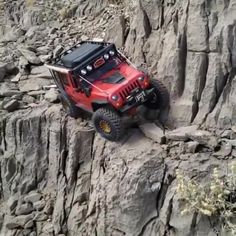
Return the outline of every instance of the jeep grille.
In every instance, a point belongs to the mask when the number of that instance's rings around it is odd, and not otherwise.
[[[126,97],[128,97],[133,89],[140,87],[139,83],[137,82],[139,81],[134,81],[134,82],[129,84],[119,93],[120,97],[124,100],[126,100]]]

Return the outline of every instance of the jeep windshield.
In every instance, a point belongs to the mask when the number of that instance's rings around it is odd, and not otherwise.
[[[103,76],[105,75],[110,71],[116,68],[121,62],[122,61],[118,58],[113,58],[108,61],[106,61],[103,65],[96,69],[90,74],[87,76],[84,77],[91,82],[96,81],[94,80],[98,80],[105,77]]]

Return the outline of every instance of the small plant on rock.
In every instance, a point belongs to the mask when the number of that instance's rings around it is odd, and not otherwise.
[[[185,202],[185,207],[181,213],[184,214],[193,211],[193,210],[209,217],[214,216],[218,217],[224,231],[230,232],[234,235],[236,235],[236,162],[230,166],[230,173],[223,178],[220,178],[218,171],[218,169],[214,169],[211,180],[207,185],[202,185],[192,180],[187,179],[184,174],[177,170],[177,192],[182,200]]]
[[[26,0],[26,6],[29,7],[33,7],[35,4],[35,0]]]
[[[65,19],[68,13],[68,9],[65,7],[59,10],[59,15],[61,19]]]

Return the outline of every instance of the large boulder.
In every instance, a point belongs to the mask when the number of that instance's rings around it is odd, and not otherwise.
[[[46,92],[45,97],[45,98],[47,101],[52,103],[60,101],[59,100],[59,94],[57,90],[53,88],[50,89],[50,90]]]
[[[6,75],[15,74],[16,74],[18,70],[16,66],[15,67],[14,63],[7,63],[3,64],[0,64],[0,81],[1,83],[4,79]]]
[[[196,125],[191,126],[181,127],[171,131],[167,131],[166,130],[165,135],[168,140],[181,141],[187,141],[189,138],[189,134],[192,133],[196,132],[198,128],[198,126]]]
[[[118,48],[122,48],[124,44],[125,38],[125,20],[123,15],[120,16],[114,19],[114,23],[113,21],[107,31],[106,36],[107,40],[115,44]]]
[[[18,205],[15,211],[15,214],[18,215],[26,215],[30,214],[33,210],[33,208],[31,204],[30,204],[24,203],[26,204],[22,204]]]
[[[19,199],[16,195],[12,195],[7,201],[7,207],[9,208],[10,212],[14,211],[17,205]]]
[[[5,221],[6,223],[6,227],[9,229],[22,228],[27,228],[27,223],[31,222],[32,223],[34,222],[32,220],[34,216],[35,215],[31,214],[29,215],[24,215],[13,217],[15,216],[10,216],[6,217]],[[33,224],[31,224],[31,228],[33,225]],[[29,225],[28,226],[29,228]]]
[[[145,136],[151,139],[156,142],[160,143],[160,144],[164,143],[165,139],[165,136],[163,130],[160,128],[154,123],[147,123],[139,125],[140,130],[144,133]]]
[[[191,140],[196,141],[200,144],[210,148],[214,150],[218,144],[218,139],[213,134],[208,131],[202,130],[193,130],[188,133],[188,136]]]
[[[23,56],[27,59],[29,63],[39,65],[37,64],[41,64],[41,63],[40,59],[36,56],[35,52],[32,51],[22,46],[21,46],[19,47],[18,48],[18,49]]]
[[[27,195],[24,197],[25,202],[28,202],[33,203],[37,202],[42,198],[42,194],[37,192],[33,192],[35,191],[31,192]]]
[[[32,67],[30,72],[30,76],[28,77],[33,78],[50,78],[52,77],[50,72],[47,67],[43,66],[35,66],[37,67]]]
[[[49,79],[41,78],[31,78],[29,79],[20,81],[19,84],[19,89],[21,92],[25,92],[41,90],[44,87],[42,86],[47,86],[51,84],[51,81]]]
[[[20,94],[22,93],[18,90],[18,86],[14,83],[6,82],[2,82],[4,83],[0,83],[0,97],[10,97],[14,95]]]
[[[14,99],[11,99],[11,100],[7,102],[3,105],[3,109],[7,110],[8,112],[12,112],[18,109],[19,105],[19,104],[18,100]]]

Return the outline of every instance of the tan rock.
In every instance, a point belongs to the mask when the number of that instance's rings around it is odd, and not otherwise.
[[[151,123],[144,123],[146,124],[139,125],[140,130],[143,132],[146,137],[152,139],[152,140],[161,144],[165,142],[165,136],[163,130],[156,125],[157,124]]]
[[[196,131],[198,127],[197,125],[195,125],[191,126],[181,127],[171,131],[167,131],[166,130],[165,135],[168,140],[181,141],[185,141],[189,139],[189,135],[191,132],[195,132]]]

